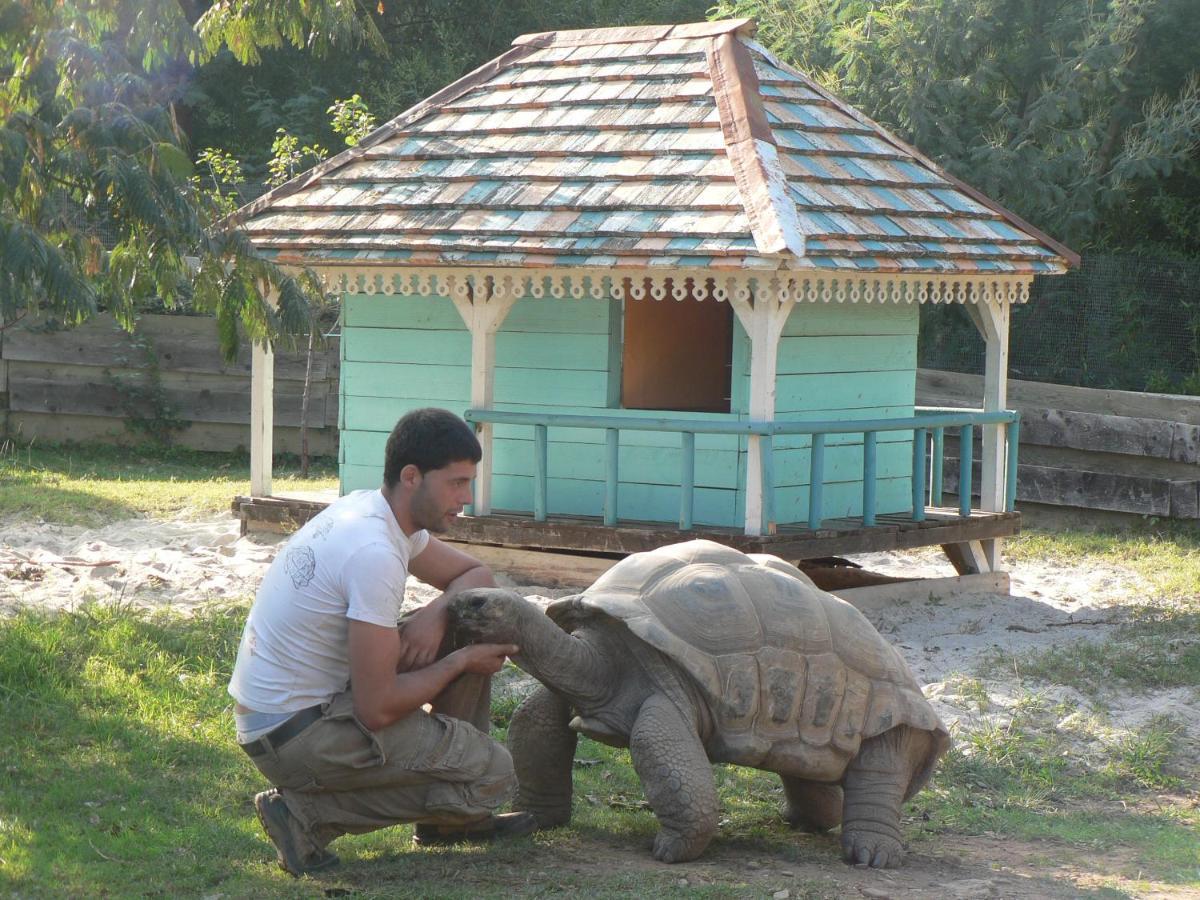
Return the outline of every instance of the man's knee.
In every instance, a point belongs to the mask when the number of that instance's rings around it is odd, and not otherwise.
[[[510,801],[516,791],[517,781],[511,756],[505,747],[491,740],[490,753],[484,767],[469,780],[445,781],[430,787],[427,800],[428,810],[437,820],[446,822],[469,819],[493,813]]]

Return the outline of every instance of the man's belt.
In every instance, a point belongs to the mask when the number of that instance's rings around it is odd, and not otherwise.
[[[256,740],[239,745],[250,757],[254,758],[264,755],[270,750],[277,750],[322,717],[322,705],[316,705],[298,712],[271,731]]]

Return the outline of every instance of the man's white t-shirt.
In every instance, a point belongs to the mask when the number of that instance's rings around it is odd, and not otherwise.
[[[389,627],[398,626],[410,561],[428,545],[429,535],[424,529],[406,537],[380,490],[354,492],[334,502],[294,535],[270,566],[257,593],[241,639],[229,691],[240,704],[261,713],[280,714],[295,712],[324,702],[349,686],[348,619]]]

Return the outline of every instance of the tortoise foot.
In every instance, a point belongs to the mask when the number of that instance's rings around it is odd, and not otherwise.
[[[904,851],[900,840],[891,835],[861,827],[844,826],[842,837],[843,857],[849,864],[865,865],[875,868],[886,868],[900,866],[904,857]]]
[[[703,852],[708,843],[708,837],[689,839],[679,833],[662,830],[655,837],[652,853],[655,859],[667,863],[687,862],[696,858]]]

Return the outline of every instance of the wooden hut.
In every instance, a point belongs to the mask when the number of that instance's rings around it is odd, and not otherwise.
[[[314,268],[343,299],[340,437],[342,491],[379,485],[385,436],[400,414],[426,404],[451,408],[475,423],[484,447],[473,508],[454,533],[463,540],[546,549],[627,552],[698,534],[796,559],[832,553],[942,543],[963,572],[995,569],[997,540],[1018,528],[1008,473],[1015,470],[1014,416],[1004,411],[1009,309],[1027,299],[1033,276],[1062,272],[1077,259],[1065,248],[964,184],[753,41],[754,23],[742,20],[524,35],[512,49],[384,125],[361,143],[245,207],[239,217],[254,246],[280,263]],[[920,303],[963,303],[987,344],[986,388],[980,412],[929,412],[914,408]],[[258,349],[254,391],[253,494],[270,496],[270,352]],[[941,506],[945,434],[960,439],[958,505]],[[974,467],[971,446],[980,435],[982,454]]]

